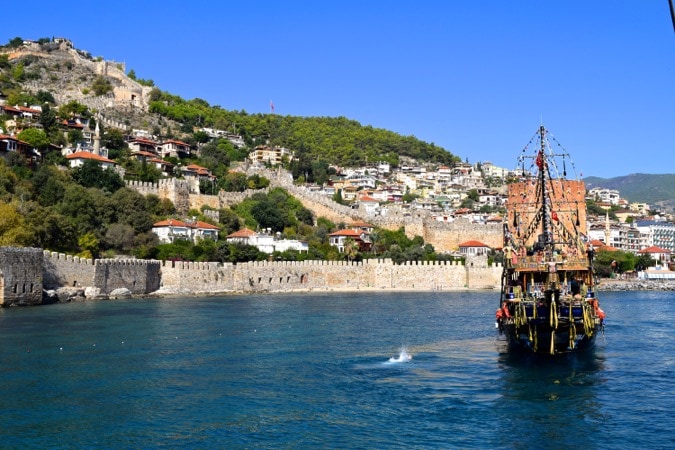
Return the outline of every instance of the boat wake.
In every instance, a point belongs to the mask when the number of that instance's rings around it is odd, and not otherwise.
[[[412,355],[408,352],[406,348],[402,348],[399,353],[398,356],[389,358],[389,360],[383,363],[383,364],[387,365],[405,363],[412,361]]]

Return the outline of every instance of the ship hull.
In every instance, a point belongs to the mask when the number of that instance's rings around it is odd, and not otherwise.
[[[569,331],[553,330],[549,327],[539,327],[532,333],[527,329],[520,329],[514,326],[505,326],[502,331],[506,346],[507,351],[512,353],[541,354],[553,355],[571,353],[585,352],[594,348],[596,340],[597,334],[601,332],[601,327],[596,327],[590,335],[576,333],[571,341]],[[532,335],[536,335],[536,338],[531,338]],[[553,346],[551,341],[553,336]]]

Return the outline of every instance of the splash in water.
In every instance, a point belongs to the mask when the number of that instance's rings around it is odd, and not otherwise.
[[[398,356],[389,358],[389,360],[384,364],[388,364],[403,363],[410,362],[412,359],[412,355],[408,352],[406,348],[402,348]]]

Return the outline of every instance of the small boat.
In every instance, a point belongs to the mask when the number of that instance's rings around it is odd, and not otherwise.
[[[579,178],[567,180],[567,168],[574,169],[573,163],[565,150],[542,125],[521,153],[516,178],[508,185],[507,212],[503,226],[503,269],[499,307],[496,312],[496,324],[501,340],[507,344],[508,351],[555,355],[582,351],[593,347],[597,335],[604,330],[605,313],[601,310],[595,290],[596,280],[593,267],[594,249],[586,237],[586,222],[585,185]]]

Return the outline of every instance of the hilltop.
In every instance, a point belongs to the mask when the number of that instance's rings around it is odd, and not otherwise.
[[[637,173],[624,176],[610,178],[588,177],[584,179],[587,189],[598,187],[618,190],[623,198],[631,202],[643,202],[658,206],[665,210],[673,210],[675,207],[675,174],[641,174]]]
[[[44,39],[33,41],[16,38],[0,49],[0,67],[10,72],[0,78],[0,89],[8,98],[8,104],[17,101],[27,104],[40,92],[49,94],[55,105],[63,105],[73,101],[85,106],[105,124],[114,124],[129,133],[134,129],[148,130],[158,137],[177,137],[189,143],[200,142],[201,135],[194,133],[203,128],[216,129],[241,135],[248,145],[263,144],[292,148],[299,159],[305,159],[310,166],[312,161],[322,160],[329,164],[354,165],[370,162],[384,161],[398,166],[400,158],[411,158],[422,163],[451,164],[460,159],[445,149],[410,136],[402,136],[394,132],[362,125],[356,121],[345,118],[280,116],[275,114],[249,114],[244,111],[229,111],[198,98],[186,100],[177,95],[162,91],[150,80],[137,78],[133,69],[129,70],[124,63],[93,56],[88,52],[78,49],[66,38]]]
[[[424,241],[422,219],[416,213],[415,226],[404,226],[410,215],[403,211],[393,212],[375,231],[372,225],[357,221],[356,209],[396,200],[400,205],[406,192],[402,182],[390,187],[386,176],[375,177],[400,164],[418,172],[444,170],[443,177],[448,184],[450,167],[460,164],[458,158],[440,147],[341,117],[296,117],[225,110],[202,99],[186,100],[157,88],[152,80],[140,79],[122,63],[93,57],[64,38],[32,40],[14,39],[0,50],[0,111],[4,136],[0,142],[0,213],[6,226],[0,229],[0,245],[30,246],[91,258],[131,255],[145,259],[237,262],[273,258],[342,260],[355,258],[355,245],[366,257],[389,258],[397,262],[408,260],[449,260],[454,256],[439,253]],[[352,197],[350,207],[342,203],[345,198],[315,194],[304,188],[293,192],[293,179],[326,187],[342,166],[358,167],[364,184],[344,186]],[[305,242],[304,253],[280,250],[272,256],[247,242],[226,241],[224,237],[243,228],[262,231],[261,239],[283,237],[287,244]],[[363,206],[353,199],[357,190],[378,184],[388,189],[379,200],[362,195]],[[355,231],[341,248],[336,243],[346,237],[328,238],[349,226],[367,227],[369,235]],[[176,224],[190,232],[160,237],[161,231]],[[281,165],[294,174],[281,176],[281,170],[264,172],[265,166]],[[462,163],[462,174],[469,174],[472,166]],[[470,228],[452,236],[453,242]],[[199,239],[206,232],[214,239]]]

